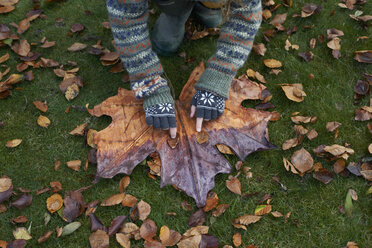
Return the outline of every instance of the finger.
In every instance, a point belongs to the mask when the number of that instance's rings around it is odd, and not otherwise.
[[[171,129],[170,127],[170,135],[172,139],[176,138],[177,130],[177,128],[176,127],[172,127]]]
[[[154,120],[154,124],[153,124],[155,129],[161,128],[160,127],[160,121],[159,117],[154,117],[153,120],[154,118],[153,122]]]
[[[217,117],[217,110],[212,110],[211,115],[211,120],[215,120]]]
[[[204,119],[206,120],[210,120],[211,118],[211,110],[209,109],[205,109],[204,114]]]
[[[195,105],[192,105],[191,108],[190,116],[191,118],[194,117],[195,113],[196,107]]]
[[[203,120],[203,118],[196,118],[196,131],[199,132],[201,131],[202,124]]]
[[[177,126],[176,123],[176,117],[167,117],[168,119],[169,127],[171,128],[175,128]]]
[[[168,117],[161,117],[160,120],[160,125],[161,129],[165,130],[168,129],[169,129]]]
[[[153,124],[153,117],[151,116],[147,117],[146,117],[145,121],[146,119],[146,123],[148,126],[152,126]]]

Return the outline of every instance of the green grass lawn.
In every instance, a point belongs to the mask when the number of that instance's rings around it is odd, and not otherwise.
[[[372,6],[371,1],[351,11],[337,7],[338,1],[312,1],[323,6],[323,11],[307,18],[292,18],[292,14],[299,13],[306,0],[294,1],[291,8],[280,6],[273,14],[289,12],[284,26],[288,28],[297,27],[298,31],[289,37],[290,43],[300,45],[299,50],[285,51],[286,32],[279,33],[266,43],[262,32],[273,27],[267,22],[263,23],[255,41],[265,43],[267,51],[264,57],[252,53],[238,75],[243,74],[249,68],[260,72],[267,80],[267,87],[273,96],[271,101],[281,116],[281,120],[269,124],[270,141],[280,149],[251,154],[243,164],[252,168],[253,177],[246,180],[243,174],[239,177],[243,193],[259,192],[256,196],[244,198],[229,191],[224,184],[229,175],[218,175],[215,179],[215,190],[221,202],[230,206],[222,216],[215,218],[208,212],[206,225],[210,226],[209,233],[217,237],[221,245],[232,244],[232,235],[238,232],[242,234],[243,247],[253,244],[259,247],[344,247],[348,241],[354,241],[361,247],[372,247],[372,197],[365,193],[369,187],[367,180],[352,175],[346,178],[336,174],[331,184],[325,185],[313,178],[311,174],[301,177],[286,171],[282,162],[282,157],[290,158],[294,151],[303,147],[312,153],[315,162],[321,162],[325,167],[333,171],[333,163],[315,156],[312,149],[322,144],[349,144],[356,152],[347,162],[358,161],[369,155],[367,147],[372,141],[365,122],[354,121],[354,110],[369,103],[369,95],[353,106],[353,87],[357,80],[362,79],[362,73],[372,73],[372,65],[359,63],[353,59],[355,51],[372,49],[372,39],[371,24],[367,29],[348,16],[360,8],[365,14],[371,14]],[[4,203],[9,209],[0,215],[0,240],[14,240],[12,233],[16,228],[9,220],[22,214],[29,218],[26,227],[32,224],[31,233],[33,239],[27,242],[27,247],[89,247],[90,226],[88,217],[78,217],[83,226],[70,236],[57,238],[55,234],[45,243],[38,245],[37,240],[44,232],[66,224],[57,214],[53,215],[50,223],[45,227],[43,217],[47,211],[45,202],[52,192],[36,196],[36,190],[49,186],[50,181],[61,181],[63,188],[62,195],[69,190],[74,190],[91,184],[96,170],[95,165],[90,165],[88,171],[75,172],[65,166],[67,161],[79,159],[85,162],[89,150],[82,137],[68,134],[78,125],[87,122],[90,129],[103,130],[112,120],[108,117],[94,118],[84,111],[72,107],[67,115],[65,109],[71,105],[84,107],[87,102],[91,107],[116,94],[118,87],[130,87],[120,81],[123,73],[114,74],[109,72],[109,67],[102,66],[98,57],[88,54],[86,50],[74,53],[66,49],[76,41],[91,45],[96,44],[95,40],[83,40],[84,36],[95,35],[102,41],[102,45],[113,51],[111,32],[100,24],[108,19],[104,0],[72,0],[46,4],[43,0],[41,6],[47,18],[33,20],[30,29],[20,36],[30,42],[39,42],[44,35],[49,41],[57,41],[57,46],[45,49],[33,46],[32,51],[40,52],[44,58],[50,58],[67,65],[68,61],[77,62],[84,85],[76,99],[68,102],[58,88],[62,78],[56,77],[51,68],[33,69],[35,77],[32,82],[25,81],[17,85],[22,90],[12,90],[12,95],[0,102],[0,120],[5,124],[0,129],[0,176],[5,174],[12,179],[16,193],[18,187],[32,190],[33,204],[21,211],[10,206],[10,201]],[[197,210],[193,199],[169,186],[160,189],[160,179],[153,180],[147,176],[148,166],[138,165],[134,171],[127,192],[149,203],[152,208],[149,218],[155,221],[159,229],[163,224],[181,233],[188,229],[187,220],[191,213],[181,209],[181,201],[188,201]],[[188,57],[196,57],[195,61],[187,64],[187,68],[180,69],[185,64],[182,57],[177,56],[160,58],[178,96],[192,69],[202,60],[206,61],[215,51],[217,37],[207,37],[200,40],[183,42],[179,51],[185,51]],[[275,218],[269,214],[256,223],[248,226],[248,230],[236,229],[229,222],[244,214],[253,214],[258,200],[266,193],[272,194],[272,209],[284,213],[292,212],[288,222],[284,223],[284,218]],[[306,137],[300,146],[284,151],[279,148],[285,140],[295,137],[290,115],[298,110],[302,115],[318,116],[316,124],[305,124],[305,127],[317,129],[319,136],[310,142]],[[299,52],[310,51],[309,40],[321,34],[326,37],[328,28],[342,29],[345,35],[341,37],[341,56],[338,60],[332,57],[331,51],[326,45],[327,39],[313,49],[314,59],[308,63],[298,56]],[[103,199],[118,192],[118,185],[122,175],[109,179],[104,179],[83,193],[86,202]],[[16,6],[16,10],[7,14],[0,14],[0,24],[19,23],[32,8],[32,1],[22,0]],[[307,95],[302,103],[296,103],[287,99],[278,83],[302,83]],[[106,226],[118,215],[128,215],[129,208],[115,206],[111,207],[98,207],[96,214]],[[341,214],[338,207],[343,206],[348,189],[354,189],[360,197],[354,203],[354,209],[351,217]],[[11,67],[10,73],[17,73],[16,65],[21,62],[16,54],[7,47],[1,47],[0,56],[10,52],[11,58],[0,66],[0,72],[5,70],[4,64]],[[282,71],[278,76],[271,74],[262,61],[268,57],[282,61]],[[337,139],[325,129],[328,121],[342,122]],[[72,24],[78,22],[87,27],[81,34],[67,35]],[[47,101],[49,109],[44,115],[32,105],[34,100]],[[38,126],[36,120],[41,113],[52,121],[48,129]],[[4,143],[17,137],[24,141],[17,148],[6,148]],[[278,176],[289,190],[285,192],[272,180],[272,176]],[[110,238],[110,247],[120,247],[115,238]],[[54,163],[57,159],[61,161],[61,169],[54,171]],[[238,159],[236,156],[226,156],[233,166]],[[132,247],[143,247],[143,241],[134,241]],[[56,25],[56,18],[63,18],[63,25]],[[259,102],[247,101],[245,105],[251,107]],[[364,40],[356,41],[359,36],[369,36]],[[165,215],[168,212],[176,212],[176,216]],[[154,23],[157,13],[149,20]],[[314,74],[314,79],[307,78],[310,73]],[[303,28],[313,24],[314,28]]]

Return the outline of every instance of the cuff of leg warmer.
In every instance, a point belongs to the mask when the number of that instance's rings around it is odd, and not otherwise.
[[[210,68],[207,68],[204,72],[199,80],[195,85],[194,87],[197,89],[201,89],[209,91],[218,95],[226,99],[228,99],[229,95],[229,91],[231,83],[234,77],[234,75],[230,75]]]
[[[170,88],[167,86],[159,89],[149,96],[144,98],[144,102],[143,107],[146,108],[153,106],[157,104],[164,103],[170,103],[174,104],[174,101],[172,95],[171,97]]]

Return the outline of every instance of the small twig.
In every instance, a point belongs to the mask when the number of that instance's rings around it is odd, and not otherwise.
[[[28,101],[26,96],[24,96],[25,98],[25,105],[23,107],[23,111],[25,111],[26,107],[27,109]]]

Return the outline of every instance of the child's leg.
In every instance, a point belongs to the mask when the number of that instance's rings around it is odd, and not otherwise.
[[[199,2],[195,4],[194,11],[195,16],[201,21],[206,28],[211,28],[219,26],[222,22],[223,21],[221,9],[218,3],[211,4],[209,5],[205,3],[201,3]]]
[[[153,50],[159,54],[165,56],[169,56],[176,52],[184,37],[185,29],[185,24],[187,20],[190,15],[195,3],[194,1],[182,0],[156,0],[154,1],[162,12],[155,24],[151,39],[152,41]]]

